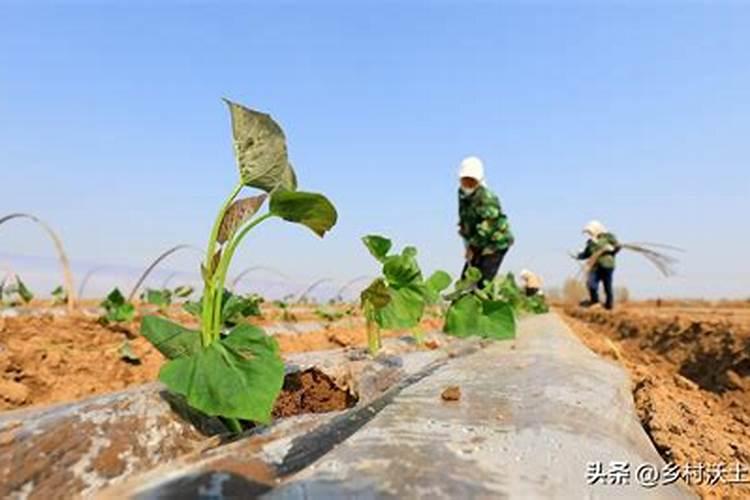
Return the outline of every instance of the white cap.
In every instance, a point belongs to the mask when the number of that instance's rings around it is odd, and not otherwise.
[[[605,226],[600,222],[596,220],[592,220],[583,227],[583,232],[595,238],[602,234],[607,232]]]
[[[520,271],[519,276],[523,278],[526,278],[530,276],[531,274],[531,273],[528,269],[524,269]]]
[[[462,160],[459,170],[459,177],[462,178],[466,177],[474,179],[483,184],[485,179],[483,163],[478,157],[470,156]]]

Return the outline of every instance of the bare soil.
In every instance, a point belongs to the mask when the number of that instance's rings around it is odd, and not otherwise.
[[[315,369],[310,369],[287,375],[280,395],[276,402],[273,414],[274,418],[287,417],[304,413],[323,413],[341,410],[354,406],[357,401],[356,397],[338,387],[330,377]]]
[[[728,471],[733,471],[738,463],[750,468],[750,309],[694,307],[684,304],[669,305],[635,304],[612,312],[596,309],[567,308],[564,316],[572,328],[592,350],[621,364],[631,374],[635,405],[643,425],[662,457],[683,467],[705,465],[709,468],[725,464]],[[696,477],[688,483],[704,498],[750,498],[750,473],[745,479],[746,483],[728,483],[735,479],[735,474],[727,472],[718,484],[709,486],[707,478],[701,481]]]
[[[139,333],[139,319],[123,325],[105,326],[98,323],[96,318],[80,314],[73,316],[51,315],[0,318],[0,411],[75,400],[156,380],[164,358]],[[287,354],[350,347],[362,347],[367,345],[367,335],[362,321],[345,320],[324,324],[321,329],[307,333],[282,333],[275,335],[283,354]],[[188,326],[197,326],[194,318],[176,308],[171,308],[165,315]],[[312,398],[307,394],[303,399],[311,404],[311,412],[330,403],[322,393]],[[282,316],[278,310],[269,310],[262,319],[254,318],[252,322],[263,326]],[[133,362],[123,359],[119,348],[127,341],[139,361]],[[278,411],[280,415],[288,415],[292,410],[286,405],[292,401],[301,401],[299,397],[288,394]],[[321,320],[309,309],[295,312],[300,321]],[[440,328],[438,322],[434,319],[425,321],[423,328]],[[400,335],[404,332],[383,332],[383,337]],[[325,380],[318,380],[321,386],[314,390],[325,392]],[[304,377],[298,382],[304,386],[311,381]],[[342,409],[346,407],[338,403],[330,409]]]

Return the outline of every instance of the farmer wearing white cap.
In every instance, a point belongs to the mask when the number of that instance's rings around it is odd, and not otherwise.
[[[519,274],[521,282],[524,292],[526,296],[531,297],[540,294],[543,284],[541,277],[527,269],[522,269]]]
[[[464,159],[461,163],[459,170],[460,186],[458,195],[459,199],[459,233],[463,239],[466,251],[466,263],[463,270],[464,275],[470,266],[477,268],[482,272],[481,288],[494,279],[507,252],[514,240],[506,216],[502,211],[499,199],[486,186],[483,164],[479,158],[471,156]]]
[[[615,257],[621,248],[614,234],[610,233],[601,222],[594,220],[585,225],[582,232],[588,237],[585,249],[575,256],[578,260],[588,260],[588,266],[587,286],[591,300],[581,302],[582,306],[587,307],[599,304],[598,288],[602,282],[605,293],[605,309],[612,309],[614,304],[613,283],[613,276],[615,268]]]

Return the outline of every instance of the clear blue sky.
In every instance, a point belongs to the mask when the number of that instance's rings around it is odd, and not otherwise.
[[[576,271],[565,252],[582,246],[581,226],[591,218],[602,219],[623,241],[657,241],[686,247],[678,277],[665,281],[638,256],[622,254],[617,280],[639,296],[749,296],[750,130],[750,5],[661,4],[657,7],[534,5],[433,2],[308,5],[234,2],[218,5],[163,1],[158,9],[143,2],[11,3],[0,0],[0,210],[34,212],[60,230],[73,260],[139,267],[168,246],[183,242],[203,246],[217,208],[236,180],[223,95],[271,114],[283,125],[303,189],[325,191],[340,209],[340,224],[324,241],[303,229],[277,222],[261,227],[242,249],[235,270],[254,264],[278,267],[302,281],[326,276],[339,281],[377,269],[358,238],[373,231],[419,247],[423,268],[459,271],[463,248],[456,234],[456,169],[461,158],[472,153],[484,159],[491,187],[499,194],[517,237],[506,268],[531,267],[555,284]],[[13,255],[48,256],[53,250],[35,228],[19,223],[0,228],[0,252]],[[187,255],[172,262],[177,269],[193,269],[196,257]]]

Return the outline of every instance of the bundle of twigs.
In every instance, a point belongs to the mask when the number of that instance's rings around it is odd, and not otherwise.
[[[678,263],[678,259],[670,255],[654,250],[654,248],[665,249],[681,252],[685,251],[675,246],[653,243],[642,243],[625,243],[620,245],[621,249],[626,249],[637,253],[643,256],[661,272],[666,277],[673,276],[677,274],[675,267]],[[585,263],[580,270],[581,274],[585,271],[587,273],[593,269],[601,256],[605,253],[605,248],[597,252],[587,259]]]
[[[678,263],[678,259],[670,255],[665,254],[648,247],[647,244],[626,243],[622,245],[622,248],[630,250],[639,253],[655,266],[665,277],[673,276],[677,274],[675,267]],[[658,245],[661,248],[668,248],[677,251],[683,251],[675,247],[671,247],[667,245]],[[650,244],[653,247],[657,245]]]

